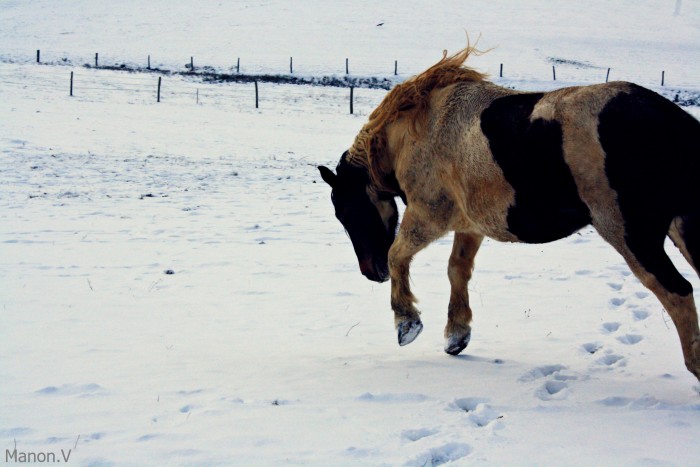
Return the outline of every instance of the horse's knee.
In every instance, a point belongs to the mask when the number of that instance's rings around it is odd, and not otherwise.
[[[388,254],[388,262],[389,272],[394,271],[398,268],[400,263],[399,258],[398,250],[399,248],[399,244],[396,240],[389,249]]]

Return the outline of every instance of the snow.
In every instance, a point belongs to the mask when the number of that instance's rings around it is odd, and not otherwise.
[[[226,72],[240,55],[246,72],[284,73],[291,55],[302,74],[342,74],[346,56],[357,74],[390,76],[396,59],[404,77],[436,62],[443,47],[453,51],[465,45],[464,31],[482,35],[481,48],[498,47],[470,63],[495,77],[504,62],[504,85],[535,90],[602,80],[609,66],[615,79],[630,79],[657,90],[662,69],[671,89],[700,92],[700,7],[693,1],[556,2],[281,2],[263,2],[4,2],[0,11],[0,284],[0,458],[7,463],[6,451],[70,453],[76,465],[440,465],[693,465],[700,456],[700,403],[696,379],[685,370],[675,328],[659,303],[631,274],[621,258],[590,229],[549,245],[516,245],[484,242],[469,289],[475,318],[472,341],[461,357],[450,357],[442,351],[449,287],[446,270],[452,238],[442,239],[415,257],[411,275],[426,329],[407,347],[397,346],[387,284],[374,284],[361,277],[349,240],[333,216],[328,187],[319,179],[317,164],[334,165],[385,91],[356,88],[355,115],[348,115],[347,89],[261,84],[260,109],[255,109],[251,84],[208,84],[184,77],[164,76],[162,103],[155,103],[156,76],[84,68],[98,51],[105,64],[141,64],[147,54],[158,56],[153,65],[180,70],[190,59]],[[672,260],[698,291],[698,277],[670,244]],[[75,97],[68,97],[69,71],[75,71]],[[36,48],[49,65],[34,65]],[[551,82],[551,65],[556,64],[558,81]],[[699,118],[698,107],[685,108]]]

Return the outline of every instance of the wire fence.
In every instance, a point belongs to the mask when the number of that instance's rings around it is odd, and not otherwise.
[[[49,97],[65,96],[75,101],[138,104],[200,105],[240,111],[255,109],[262,111],[284,108],[301,112],[311,109],[322,114],[350,113],[351,104],[355,114],[366,115],[377,106],[387,91],[382,89],[352,89],[329,86],[300,86],[270,83],[207,82],[196,76],[147,74],[88,68],[69,70],[62,67],[17,65],[5,64],[0,66],[0,92],[20,93],[28,99],[41,99]]]
[[[384,59],[377,57],[341,57],[330,63],[326,57],[302,57],[273,55],[264,55],[249,57],[232,55],[228,57],[207,55],[174,57],[170,55],[164,56],[145,54],[140,57],[116,57],[106,53],[74,53],[48,48],[36,49],[36,56],[26,50],[0,50],[0,62],[19,63],[37,63],[75,67],[115,68],[130,69],[161,70],[175,73],[195,71],[202,72],[252,74],[267,74],[336,75],[348,74],[360,76],[383,76],[394,75],[406,77],[419,72],[425,64],[411,55]]]
[[[145,68],[130,69],[126,64],[100,65],[99,55],[95,54],[94,63],[81,66],[52,66],[39,63],[0,63],[0,89],[24,91],[29,98],[37,98],[48,93],[52,95],[65,94],[77,100],[140,103],[200,104],[240,110],[254,108],[269,109],[282,105],[302,110],[312,105],[319,112],[368,114],[377,106],[390,87],[406,78],[398,73],[398,60],[393,63],[394,73],[371,77],[359,77],[349,73],[349,60],[345,64],[345,73],[320,77],[316,75],[298,75],[294,70],[294,60],[290,58],[288,73],[267,75],[218,72],[209,66],[197,69],[193,56],[185,67],[189,71],[169,72]],[[536,83],[538,88],[547,90],[573,83],[604,82],[611,79],[611,68],[603,69],[586,64],[554,59],[548,73],[534,80],[530,79],[529,84]],[[678,90],[669,88],[661,93],[683,105],[700,105],[700,91]],[[524,84],[509,79],[510,69],[500,63],[491,77],[499,84],[515,86]],[[665,85],[666,73],[661,69],[656,90]],[[284,83],[311,84],[316,86],[289,86]],[[63,64],[68,65],[69,61],[61,59],[51,65]],[[41,62],[41,55],[37,50],[37,62]]]
[[[145,54],[140,57],[118,57],[100,53],[70,53],[49,48],[34,51],[36,55],[25,50],[12,50],[0,51],[0,62],[21,63],[37,63],[68,66],[133,70],[160,70],[172,73],[185,73],[190,72],[241,75],[258,75],[262,74],[310,76],[371,76],[401,80],[418,73],[434,62],[409,55],[397,57],[342,57],[329,61],[327,57],[284,57],[278,54],[248,57],[235,56],[223,57],[211,55],[174,57],[170,55],[162,56]],[[663,64],[650,64],[647,57],[638,51],[632,51],[633,59],[625,66],[617,66],[613,63],[605,64],[554,56],[536,56],[532,54],[510,55],[505,63],[494,54],[488,53],[478,57],[478,69],[493,78],[545,81],[554,80],[565,82],[590,83],[604,82],[606,79],[632,81],[644,86],[661,86],[668,85],[683,88],[697,88],[699,84],[691,68],[670,58]]]

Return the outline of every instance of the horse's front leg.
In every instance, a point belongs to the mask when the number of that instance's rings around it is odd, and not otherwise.
[[[415,219],[409,207],[404,214],[397,236],[389,251],[389,270],[391,281],[391,305],[394,312],[395,324],[398,335],[398,341],[401,346],[411,343],[420,333],[423,327],[420,317],[420,313],[414,305],[417,300],[410,290],[409,277],[410,263],[414,255],[440,236],[441,232],[428,224]]]
[[[474,259],[483,239],[482,235],[456,232],[454,238],[453,247],[448,266],[448,275],[451,286],[451,292],[448,310],[448,320],[445,329],[445,352],[452,355],[457,355],[468,346],[471,335],[470,323],[472,319],[472,312],[469,305],[468,288],[468,283],[471,277],[474,264]]]

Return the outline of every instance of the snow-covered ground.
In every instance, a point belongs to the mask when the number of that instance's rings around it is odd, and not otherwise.
[[[334,165],[385,91],[356,89],[355,115],[349,115],[347,89],[261,84],[260,109],[254,109],[252,84],[205,84],[181,77],[163,77],[163,102],[155,104],[155,76],[83,68],[97,53],[108,63],[134,63],[147,54],[160,57],[154,65],[181,68],[193,54],[198,62],[226,71],[238,55],[251,62],[248,72],[284,72],[291,55],[303,74],[343,73],[346,56],[365,74],[391,75],[395,58],[408,74],[430,66],[445,47],[453,51],[464,45],[464,31],[483,34],[482,47],[499,47],[471,63],[495,76],[503,62],[509,86],[547,89],[567,83],[602,81],[607,70],[655,89],[664,69],[668,87],[700,91],[700,6],[697,1],[480,2],[163,2],[1,2],[0,14],[0,462],[14,463],[7,452],[51,454],[74,465],[349,465],[439,465],[696,465],[700,456],[700,399],[695,378],[685,370],[674,325],[653,296],[631,275],[621,258],[590,229],[550,245],[510,245],[487,241],[479,253],[470,291],[475,315],[473,340],[463,356],[452,358],[441,352],[449,289],[446,272],[451,240],[446,237],[417,256],[411,273],[426,329],[416,342],[401,349],[396,343],[387,284],[372,284],[360,275],[350,243],[333,216],[328,189],[317,175],[316,164]],[[670,244],[667,250],[698,291],[699,280]],[[47,62],[71,61],[76,67],[32,65],[36,48]],[[75,72],[75,97],[68,98],[69,71]],[[557,65],[557,83],[551,81],[551,65]],[[686,109],[700,118],[697,106]]]

